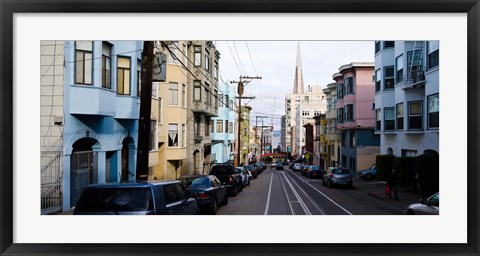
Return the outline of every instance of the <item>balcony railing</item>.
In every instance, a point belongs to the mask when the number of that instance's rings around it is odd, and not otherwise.
[[[425,86],[425,69],[421,68],[408,73],[404,78],[404,82],[403,89],[409,89],[424,88]]]
[[[203,136],[199,135],[194,135],[194,142],[197,144],[201,143],[203,139]]]

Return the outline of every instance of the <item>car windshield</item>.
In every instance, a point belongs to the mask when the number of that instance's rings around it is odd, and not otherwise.
[[[319,167],[317,166],[312,166],[312,168],[311,166],[312,170],[319,170]]]
[[[191,184],[190,187],[209,187],[210,182],[208,178],[196,178],[198,179],[194,179]]]
[[[348,169],[333,169],[332,172],[334,174],[348,174],[350,173]]]
[[[148,187],[136,187],[126,188],[88,188],[84,190],[75,208],[75,212],[107,212],[111,211],[115,212],[124,211],[144,211],[153,210],[153,202],[151,194],[151,189]]]

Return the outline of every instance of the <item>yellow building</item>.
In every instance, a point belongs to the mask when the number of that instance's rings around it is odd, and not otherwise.
[[[327,157],[326,155],[327,160],[325,163],[325,168],[330,167],[337,167],[340,161],[341,138],[341,134],[336,128],[336,123],[337,113],[336,104],[337,98],[336,83],[331,83],[322,91],[325,93],[327,102],[326,123],[326,132],[325,141],[326,149]],[[334,74],[334,78],[342,74]]]

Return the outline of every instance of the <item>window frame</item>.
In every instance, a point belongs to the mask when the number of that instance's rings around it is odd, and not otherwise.
[[[395,67],[393,66],[385,66],[384,69],[383,79],[384,81],[384,90],[389,90],[394,89],[395,85]],[[391,69],[392,75],[387,77],[387,69]],[[386,81],[388,80],[389,82],[391,79],[391,84],[392,85],[388,86],[389,83]]]
[[[351,76],[344,79],[345,89],[344,95],[350,94],[354,94],[354,78],[355,77]],[[348,80],[348,85],[347,83]]]
[[[401,54],[395,58],[395,68],[394,73],[395,79],[395,83],[398,83],[403,82],[404,74],[404,54]],[[402,62],[400,66],[398,63],[398,61],[401,57]],[[399,70],[399,66],[401,67]]]
[[[202,93],[201,92],[201,81],[199,80],[194,80],[194,82],[193,99],[194,102],[201,102],[202,96],[201,98]]]
[[[408,130],[411,131],[416,131],[423,130],[423,101],[409,101],[408,104]],[[415,117],[420,116],[420,128],[411,128],[411,117],[412,119],[411,110],[411,105],[414,104],[420,104],[420,115],[416,115],[412,117]]]
[[[179,127],[178,123],[169,123],[168,125],[167,142],[167,147],[172,148],[179,147],[179,137],[178,139],[179,131]],[[176,145],[174,144],[175,140],[172,140],[173,145],[170,145],[171,140],[170,135],[170,133],[174,131],[171,126],[176,126]]]
[[[436,96],[438,97],[438,103],[439,101],[439,93],[433,93],[435,94],[428,95],[427,98],[427,129],[432,130],[438,130],[439,128],[439,102],[437,107],[438,109],[438,111],[431,113],[438,113],[437,122],[438,122],[436,128],[435,126],[431,127],[430,124],[431,117],[430,116],[430,98]]]
[[[202,65],[202,46],[200,45],[195,45],[193,46],[194,62],[194,66],[197,67],[201,67]],[[199,54],[199,58],[197,59],[197,54]],[[196,61],[198,60],[198,62]]]
[[[131,82],[132,78],[131,75],[132,63],[131,56],[119,56],[121,55],[117,56],[117,91],[116,89],[117,95],[131,95]],[[122,70],[123,76],[124,79],[125,77],[125,71],[128,71],[129,76],[128,83],[128,93],[124,93],[126,87],[123,83],[123,93],[120,93],[119,88],[120,88],[119,84],[120,80],[119,78],[120,70]],[[129,61],[129,68],[118,67],[120,66],[118,64],[120,59],[128,59]]]
[[[404,129],[404,123],[405,117],[404,119],[405,113],[404,108],[404,104],[402,101],[401,103],[397,103],[395,108],[395,112],[396,128],[397,131],[403,131]],[[400,104],[402,107],[402,114],[403,115],[399,116],[399,111],[398,111]],[[399,124],[401,124],[401,128],[400,129]],[[402,119],[401,121],[399,120],[400,118]]]
[[[344,95],[343,91],[344,83],[338,83],[337,86],[337,96],[339,99],[343,99]]]
[[[93,73],[94,67],[93,65],[94,63],[93,53],[95,49],[94,48],[94,42],[90,40],[91,44],[91,51],[86,50],[77,48],[77,42],[79,41],[75,41],[75,48],[74,60],[75,58],[74,65],[74,82],[75,84],[86,85],[93,85],[94,79]],[[90,59],[91,63],[91,74],[90,80],[91,78],[91,83],[85,83],[86,72],[85,69],[86,65],[85,61],[86,59],[85,57],[86,53],[90,53],[91,57]],[[80,63],[77,59],[77,52],[81,52],[83,56],[82,64],[83,68],[83,72],[82,73],[83,77],[82,82],[77,82],[77,68],[79,63]]]
[[[375,92],[377,92],[381,91],[382,76],[381,75],[381,68],[380,68],[375,71]]]
[[[384,41],[383,44],[384,49],[394,48],[395,46],[395,41]],[[389,46],[387,46],[387,43],[393,43],[393,45]]]
[[[353,122],[354,120],[354,104],[348,104],[344,106],[344,112],[345,110],[344,118],[344,122]],[[349,113],[351,114],[350,119],[349,117]]]
[[[377,108],[375,111],[375,130],[378,131],[382,131],[381,120],[382,120],[381,116],[382,118],[382,112],[381,108]]]
[[[217,119],[216,122],[216,133],[223,133],[224,129],[223,128],[223,119]]]
[[[112,85],[112,61],[113,45],[110,43],[106,41],[102,41],[102,88],[111,89]],[[110,47],[109,48],[109,56],[105,55],[103,50],[104,46]],[[106,74],[107,67],[108,67],[110,72],[108,76]],[[109,60],[109,65],[106,64],[106,60]],[[108,85],[106,82],[108,77]]]
[[[178,106],[179,104],[179,99],[178,101],[179,95],[179,83],[175,82],[169,82],[168,85],[169,85],[168,90],[168,99],[169,97],[168,105],[171,106]],[[175,88],[172,88],[172,85],[175,85]],[[173,93],[174,95],[171,94]]]
[[[384,119],[384,131],[395,131],[395,122],[396,124],[395,112],[396,108],[394,107],[384,107],[383,115]],[[388,111],[389,112],[391,112],[392,116],[391,118],[387,118]],[[389,128],[390,127],[392,128]]]

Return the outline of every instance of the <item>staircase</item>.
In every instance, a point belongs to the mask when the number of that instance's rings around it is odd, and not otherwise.
[[[63,154],[62,150],[42,150],[41,155],[41,211],[42,215],[55,213],[62,211],[62,194],[63,168]]]

